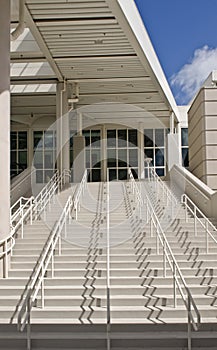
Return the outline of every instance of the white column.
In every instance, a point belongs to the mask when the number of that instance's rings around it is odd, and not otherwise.
[[[138,178],[141,179],[139,180],[144,179],[144,126],[143,122],[139,122],[138,133]]]
[[[102,163],[102,181],[107,181],[107,141],[106,128],[104,124],[102,127],[102,140],[101,144],[102,160],[101,165]]]
[[[0,164],[1,168],[0,173],[0,240],[5,237],[9,235],[10,231],[10,1],[6,0],[1,0],[0,23],[0,51],[1,55],[0,74]]]
[[[64,169],[69,170],[70,168],[69,151],[70,147],[69,142],[70,135],[69,134],[69,125],[68,102],[68,98],[67,85],[64,81],[64,83],[57,83],[56,113],[57,135],[56,134],[57,142],[57,167],[61,173]]]
[[[172,111],[170,118],[170,134],[174,134],[174,114]]]
[[[31,167],[33,164],[33,130],[30,128],[28,131],[28,167]]]

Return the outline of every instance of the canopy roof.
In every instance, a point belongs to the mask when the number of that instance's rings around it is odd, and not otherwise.
[[[19,44],[13,43],[11,52],[12,72],[11,82],[12,86],[12,113],[17,121],[19,117],[19,110],[16,106],[17,97],[19,96],[19,109],[23,108],[23,114],[30,112],[29,99],[38,99],[37,92],[46,100],[49,93],[51,99],[55,99],[53,86],[56,82],[65,80],[72,84],[72,95],[74,95],[76,83],[79,88],[79,100],[76,107],[97,103],[114,102],[135,105],[154,115],[167,125],[172,112],[179,121],[179,113],[174,99],[135,4],[133,0],[26,0],[25,9],[25,17],[26,25],[32,33],[23,34]],[[51,102],[52,107],[44,105],[44,115],[55,114],[55,103]],[[42,113],[37,107],[34,102],[30,113]],[[13,21],[16,16],[15,10],[12,16]],[[48,84],[43,88],[37,84]],[[44,90],[48,91],[45,95],[41,94]],[[20,69],[23,63],[26,69]],[[33,69],[38,65],[40,69]],[[18,86],[22,85],[22,89]]]

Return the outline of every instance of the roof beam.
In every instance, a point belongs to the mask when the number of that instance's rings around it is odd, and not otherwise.
[[[78,79],[69,79],[68,82],[71,83],[77,83],[75,82],[84,83],[97,83],[116,82],[132,82],[138,81],[136,82],[143,81],[149,81],[151,80],[150,77],[145,76],[143,77],[129,77],[111,78],[92,78],[82,79],[84,78]]]
[[[64,79],[59,69],[50,52],[43,38],[34,21],[26,5],[25,6],[25,19],[27,24],[31,31],[31,32],[35,39],[39,47],[46,58],[51,67],[56,75],[58,80],[61,81],[65,80]]]
[[[12,84],[10,85],[19,85],[44,84],[56,84],[58,81],[56,77],[42,76],[27,76],[29,77],[23,76],[13,76],[15,77],[11,77],[10,83]]]

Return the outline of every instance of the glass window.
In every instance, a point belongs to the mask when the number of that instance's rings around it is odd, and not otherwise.
[[[127,178],[127,169],[119,169],[118,172],[118,179],[121,180],[126,180]]]
[[[107,166],[110,167],[115,167],[117,166],[116,161],[116,150],[114,149],[108,149],[107,152]]]
[[[182,128],[181,131],[181,142],[182,146],[188,146],[188,129],[186,128]]]
[[[182,164],[184,167],[188,167],[189,165],[189,152],[188,148],[182,148]]]
[[[118,147],[127,147],[127,130],[118,130]]]
[[[47,131],[46,133],[45,131],[44,140],[44,147],[47,148],[51,148],[51,150],[54,146],[54,136],[52,131]]]
[[[107,130],[107,147],[116,147],[116,130]]]
[[[17,148],[17,132],[11,132],[10,136],[11,138],[11,150],[16,150]]]
[[[148,129],[144,130],[144,146],[147,147],[153,147],[153,129]]]
[[[155,145],[158,147],[164,147],[164,129],[156,129],[155,132]]]
[[[138,167],[138,150],[136,149],[129,149],[129,166],[132,167]]]
[[[109,181],[117,180],[117,169],[109,169]]]
[[[27,132],[18,132],[18,149],[27,149]]]
[[[135,129],[129,129],[128,132],[128,137],[129,145],[127,146],[131,147],[134,147],[138,145],[137,132],[137,130]]]
[[[118,166],[121,167],[127,167],[127,149],[118,149]]]
[[[160,149],[155,149],[155,166],[164,166],[164,149],[162,148]]]
[[[100,145],[100,141],[101,135],[100,130],[91,130],[91,143],[92,147],[98,147],[99,149]]]
[[[37,148],[42,148],[43,146],[43,131],[34,131],[34,149]]]
[[[19,151],[18,154],[18,163],[25,168],[27,167],[27,152],[25,151]]]

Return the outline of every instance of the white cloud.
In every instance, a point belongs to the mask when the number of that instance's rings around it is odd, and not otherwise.
[[[182,67],[178,73],[174,74],[171,78],[171,85],[175,87],[179,91],[176,97],[177,100],[182,103],[188,103],[192,98],[198,90],[206,78],[207,78],[211,71],[217,69],[217,48],[209,48],[207,45],[203,47],[195,50],[193,57],[190,62],[186,64]]]

